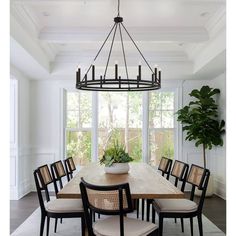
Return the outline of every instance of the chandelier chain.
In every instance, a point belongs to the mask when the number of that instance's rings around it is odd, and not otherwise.
[[[118,16],[120,16],[120,0],[118,0]]]
[[[95,57],[94,56],[93,62],[95,62],[98,56],[106,43],[111,34],[113,30],[116,25],[116,24],[115,22],[112,28],[106,38],[99,50]],[[88,74],[88,73],[90,70],[93,64],[94,63],[92,63],[87,70],[85,74],[85,75]],[[85,77],[84,75],[82,82],[83,80],[84,82]]]
[[[127,65],[125,52],[124,47],[124,45],[122,33],[120,23],[119,25],[119,29],[121,41],[123,55],[125,66],[127,79],[129,82],[129,77]],[[130,89],[130,85],[128,82],[128,86]]]
[[[110,49],[109,52],[109,53],[106,66],[104,74],[104,79],[105,81],[108,66],[110,59],[111,54],[114,42],[114,41],[116,34],[117,28],[117,24],[116,24],[113,36]]]
[[[121,24],[122,26],[125,30],[127,34],[135,46],[136,48],[139,52],[145,62],[153,74],[154,74],[154,71],[153,70],[145,58],[135,42],[131,36],[126,28],[123,24],[122,22]]]

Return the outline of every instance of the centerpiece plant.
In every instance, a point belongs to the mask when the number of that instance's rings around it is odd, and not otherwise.
[[[122,143],[121,145],[117,140],[115,140],[113,146],[108,148],[105,150],[103,155],[101,159],[100,160],[100,164],[105,164],[105,166],[109,167],[113,165],[115,163],[127,163],[133,161],[133,158],[129,156],[130,155],[126,152],[125,147]]]
[[[197,147],[202,144],[203,156],[203,160],[204,166],[206,169],[206,149],[212,149],[213,146],[223,146],[223,140],[221,135],[225,133],[224,125],[225,127],[225,120],[219,120],[218,110],[218,106],[214,98],[213,99],[214,95],[219,94],[221,90],[211,88],[208,86],[203,86],[200,90],[194,89],[189,95],[195,99],[188,104],[178,111],[177,110],[178,119],[183,125],[183,131],[186,131],[186,136],[185,140],[191,141],[195,141],[195,146]]]

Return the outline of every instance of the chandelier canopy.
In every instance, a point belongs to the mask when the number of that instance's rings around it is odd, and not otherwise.
[[[87,70],[85,74],[81,80],[81,70],[79,67],[76,73],[76,88],[81,90],[98,91],[145,91],[159,89],[161,88],[161,70],[156,66],[153,70],[145,58],[135,42],[126,28],[123,23],[123,19],[120,15],[120,0],[118,0],[118,13],[114,20],[114,24],[106,38],[101,47],[94,58],[92,63]],[[129,38],[134,45],[150,71],[150,78],[148,79],[144,78],[147,76],[142,76],[142,68],[140,64],[138,65],[137,74],[137,78],[130,78],[129,75],[124,45],[123,36],[123,31],[127,34]],[[107,77],[107,71],[110,60],[115,39],[117,32],[119,32],[122,51],[125,68],[125,73],[126,75],[123,79],[119,74],[118,63],[115,63],[114,70],[114,77]],[[103,75],[97,76],[95,74],[95,62],[98,57],[104,46],[107,42],[112,34],[112,38],[108,56],[105,68]]]

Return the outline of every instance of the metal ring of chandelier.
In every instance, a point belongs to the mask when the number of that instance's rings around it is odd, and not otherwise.
[[[88,68],[83,78],[81,80],[81,70],[79,67],[76,73],[76,88],[81,90],[98,91],[144,91],[160,89],[161,87],[161,70],[156,67],[153,70],[145,58],[126,28],[123,23],[123,19],[120,15],[120,0],[118,0],[118,15],[114,19],[114,24],[98,52],[95,57],[92,64]],[[151,79],[142,78],[141,65],[138,66],[138,73],[137,78],[129,78],[129,76],[126,57],[125,53],[122,29],[124,30],[136,48],[150,70],[151,71],[150,75]],[[122,78],[119,74],[118,68],[118,64],[115,64],[114,71],[114,78],[107,78],[107,71],[117,30],[117,28],[119,32],[124,62],[126,74],[126,78]],[[110,37],[113,33],[111,44],[107,61],[105,69],[104,74],[97,77],[95,75],[95,67],[94,63],[102,50],[107,41]],[[91,70],[91,78],[89,78],[89,73]]]

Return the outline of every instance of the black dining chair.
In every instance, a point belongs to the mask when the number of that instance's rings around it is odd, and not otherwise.
[[[163,218],[190,218],[191,236],[193,236],[193,217],[197,217],[198,221],[199,231],[200,236],[203,236],[202,217],[202,210],[204,202],[210,175],[210,171],[204,168],[193,164],[190,169],[187,179],[187,183],[191,184],[192,187],[190,196],[190,200],[186,199],[157,199],[153,200],[152,207],[153,205],[152,212],[152,222],[155,222],[155,211],[159,217],[159,236],[163,236]],[[195,188],[197,188],[202,191],[200,198],[200,200],[198,204],[194,202],[194,198]]]
[[[68,158],[64,160],[64,164],[65,168],[68,181],[70,181],[73,177],[73,173],[76,169],[76,167],[72,157],[68,157]]]
[[[172,164],[172,159],[166,158],[167,157],[162,157],[158,166],[158,170],[160,171],[162,176],[165,177],[166,177],[167,180],[169,180]],[[146,199],[146,213],[147,221],[149,221],[150,215],[150,208],[152,201],[152,199]],[[142,200],[142,217],[143,219],[144,209],[144,200]]]
[[[47,165],[43,165],[38,168],[34,171],[34,178],[36,186],[41,212],[40,235],[40,236],[44,236],[43,235],[45,220],[47,217],[47,226],[46,235],[48,236],[49,234],[50,218],[56,218],[54,219],[63,218],[81,218],[82,236],[86,235],[85,234],[85,226],[84,211],[83,207],[82,200],[78,199],[51,199],[49,194],[48,187],[53,181],[51,174]],[[43,191],[45,194],[46,202],[44,202]],[[57,226],[56,227],[56,223],[54,232]]]
[[[125,236],[147,235],[152,236],[157,235],[157,225],[149,222],[143,221],[136,219],[127,217],[127,214],[133,212],[132,202],[129,185],[128,183],[121,184],[117,185],[107,186],[98,186],[87,183],[82,177],[81,179],[80,187],[85,213],[85,218],[89,236],[100,235],[118,236],[116,235]],[[102,215],[110,216],[99,220],[94,223],[92,220],[92,213],[93,211]]]
[[[166,158],[167,157],[162,157],[158,167],[158,170],[161,171],[162,176],[164,177],[166,174],[166,179],[169,180],[170,173],[171,171],[172,163],[172,159]]]
[[[187,175],[188,175],[189,165],[186,163],[175,159],[173,167],[170,174],[174,179],[174,184],[177,188],[178,186],[178,184],[182,182],[181,186],[180,187],[181,191],[184,192],[186,183]],[[181,227],[183,233],[184,231],[184,229],[183,218],[180,218],[181,222]],[[177,223],[176,218],[175,219],[175,223]]]
[[[57,195],[59,190],[61,190],[63,187],[63,177],[67,176],[63,165],[61,160],[60,160],[51,164],[50,167],[53,180],[55,192],[57,197]],[[57,217],[55,220],[55,228],[54,232],[56,233],[57,223],[57,219],[58,221]],[[60,223],[62,223],[62,219],[61,217]],[[59,188],[58,186],[59,183]]]
[[[57,161],[51,164],[50,167],[51,171],[54,184],[54,186],[56,194],[59,193],[57,192],[63,188],[63,177],[67,176],[67,175],[61,160],[60,160],[58,161]],[[59,187],[58,189],[58,185],[59,183]]]

